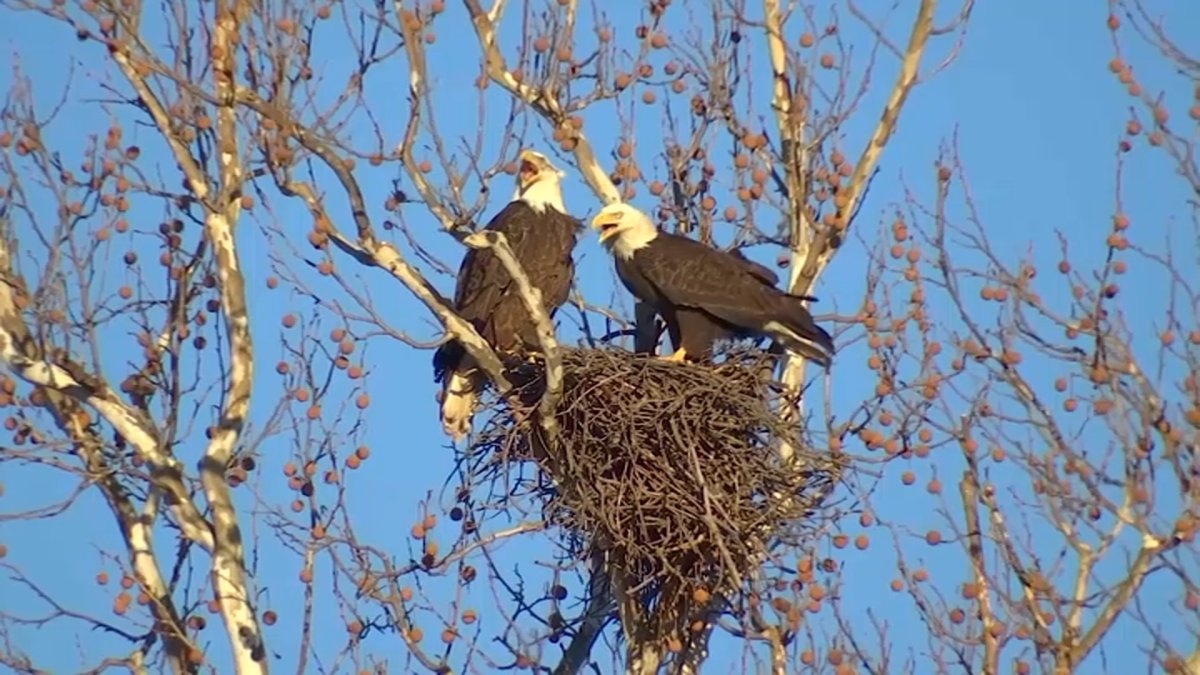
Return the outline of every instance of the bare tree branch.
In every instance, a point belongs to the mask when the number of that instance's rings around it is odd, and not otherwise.
[[[484,53],[487,76],[515,97],[527,104],[556,128],[569,129],[570,123],[553,91],[540,90],[518,81],[508,69],[496,35],[496,24],[502,19],[503,3],[497,3],[490,12],[485,12],[477,0],[463,0]],[[605,170],[601,166],[589,141],[583,131],[571,128],[572,137],[577,141],[573,151],[577,166],[584,180],[604,205],[620,201],[620,194]],[[569,0],[572,12],[576,0]]]
[[[243,275],[233,231],[240,217],[245,175],[240,156],[234,85],[239,76],[235,56],[243,16],[250,8],[237,0],[217,0],[213,42],[213,76],[215,96],[219,103],[216,114],[218,147],[219,186],[205,220],[206,235],[213,248],[230,351],[230,371],[221,416],[206,451],[200,475],[208,503],[212,510],[215,540],[212,565],[212,580],[228,635],[236,672],[242,675],[268,672],[266,649],[246,577],[244,540],[225,474],[248,417],[253,386],[254,357]]]
[[[488,230],[484,230],[465,237],[464,242],[473,248],[491,248],[516,284],[519,294],[537,329],[537,336],[545,361],[546,385],[540,404],[540,423],[547,434],[547,439],[552,445],[557,436],[558,427],[555,412],[562,393],[563,368],[562,359],[553,325],[546,310],[540,290],[534,287],[509,246],[503,233]]]

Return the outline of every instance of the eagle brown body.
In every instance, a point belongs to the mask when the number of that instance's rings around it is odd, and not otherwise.
[[[577,240],[578,220],[549,208],[543,213],[538,213],[523,201],[512,201],[495,216],[486,228],[504,234],[508,244],[535,288],[541,291],[546,311],[551,315],[567,300],[574,274],[572,252]],[[470,323],[493,348],[503,353],[538,349],[536,328],[517,290],[514,282],[495,253],[489,249],[469,249],[459,270],[454,301],[457,313]],[[442,346],[435,354],[435,371],[453,368],[456,358],[464,351],[460,343],[453,341]]]

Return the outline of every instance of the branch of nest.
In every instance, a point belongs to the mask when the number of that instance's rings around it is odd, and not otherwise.
[[[624,591],[620,614],[626,633],[660,640],[684,638],[715,611],[708,598],[737,596],[776,544],[798,544],[807,520],[840,474],[841,462],[829,454],[812,452],[799,422],[780,419],[780,387],[764,376],[763,361],[772,357],[759,351],[730,357],[719,365],[675,364],[621,350],[562,348],[561,399],[553,410],[538,404],[547,386],[546,372],[534,365],[513,378],[518,397],[502,397],[472,452],[474,481],[509,495],[524,492],[567,537],[577,539],[580,556],[600,555],[615,587]],[[513,462],[533,462],[540,471],[513,486]],[[780,459],[776,446],[784,438],[805,450],[789,463]],[[543,415],[552,410],[558,437],[547,443]]]

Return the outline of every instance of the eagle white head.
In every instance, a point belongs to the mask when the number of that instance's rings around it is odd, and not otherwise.
[[[520,152],[516,186],[513,201],[521,200],[528,204],[535,212],[542,213],[549,206],[562,213],[566,213],[560,182],[565,177],[565,173],[552,164],[546,156],[534,150],[525,149]]]
[[[658,236],[658,229],[646,214],[628,204],[617,202],[606,206],[591,220],[591,227],[599,232],[599,241],[611,250],[613,254],[624,259],[630,258],[636,250],[643,248]]]

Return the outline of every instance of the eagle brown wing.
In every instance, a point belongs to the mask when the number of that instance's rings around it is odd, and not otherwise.
[[[770,269],[760,264],[749,259],[738,249],[728,251],[729,255],[737,259],[753,275],[765,283],[771,286],[776,286],[779,280],[777,275]]]
[[[674,306],[645,275],[640,265],[617,257],[616,264],[618,273],[626,287],[641,300],[653,306],[666,323],[673,349],[684,348],[692,358],[701,358],[708,356],[714,343],[718,340],[739,336],[737,328],[700,309]],[[736,262],[748,273],[760,282],[774,287],[779,278],[769,269],[745,257],[740,251],[735,249],[723,254]],[[686,253],[687,249],[706,246],[680,236],[696,246],[681,246],[680,250]],[[660,240],[671,246],[667,237],[660,235]],[[638,255],[639,263],[645,260],[640,251]]]
[[[723,313],[720,309],[769,312],[773,305],[763,279],[752,273],[745,259],[712,248],[686,237],[661,232],[648,247],[637,250],[634,257],[640,273],[664,299],[674,305],[704,309],[719,317]]]

